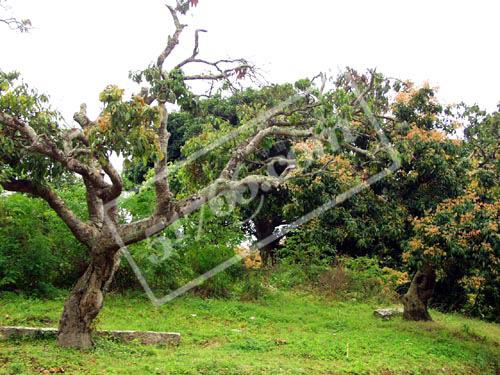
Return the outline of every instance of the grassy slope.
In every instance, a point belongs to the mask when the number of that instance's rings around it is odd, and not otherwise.
[[[78,351],[58,348],[52,340],[28,340],[0,342],[0,373],[26,373],[37,372],[39,368],[64,367],[67,373],[99,373],[142,374],[157,373],[180,374],[280,374],[393,373],[458,373],[495,374],[500,352],[498,342],[500,326],[452,315],[433,313],[436,322],[419,324],[404,321],[399,318],[389,321],[381,321],[372,316],[373,306],[356,302],[336,302],[309,295],[279,292],[257,303],[200,299],[192,297],[180,298],[158,309],[141,297],[110,296],[97,325],[98,329],[130,329],[180,332],[183,336],[181,345],[177,348],[146,346],[134,343],[124,344],[100,339],[95,349],[82,353]],[[45,301],[11,298],[0,300],[0,325],[55,326],[62,306],[62,301]]]

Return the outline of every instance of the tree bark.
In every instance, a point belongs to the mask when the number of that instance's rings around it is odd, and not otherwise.
[[[261,218],[257,217],[254,221],[255,229],[255,235],[258,242],[265,239],[273,234],[275,228],[282,223],[282,219],[269,218],[265,217]],[[273,265],[276,260],[276,250],[279,241],[276,238],[276,240],[261,247],[260,251],[263,263],[268,266]]]
[[[70,347],[82,349],[87,349],[93,346],[93,342],[91,337],[92,323],[100,311],[103,305],[103,298],[110,283],[119,264],[119,252],[116,250],[104,252],[96,252],[92,251],[91,261],[82,277],[78,281],[65,303],[61,319],[59,323],[58,340],[59,345],[65,347]]]
[[[404,306],[403,318],[406,320],[419,321],[431,321],[432,319],[427,308],[429,299],[430,299],[433,293],[436,280],[436,273],[432,266],[426,265],[421,270],[417,271],[412,281],[408,292],[401,298]]]

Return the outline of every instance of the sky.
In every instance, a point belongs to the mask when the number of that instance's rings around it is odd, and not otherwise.
[[[189,25],[182,38],[179,48],[170,61],[178,62],[191,53],[195,28],[205,28],[209,32],[201,36],[200,57],[211,59],[245,57],[258,66],[270,82],[294,81],[304,77],[312,77],[321,71],[336,74],[344,65],[360,69],[375,68],[388,76],[411,80],[417,83],[428,81],[439,88],[439,97],[446,103],[464,101],[493,111],[499,101],[500,78],[499,27],[500,2],[487,0],[466,1],[314,0],[199,0],[198,6],[192,9],[182,21]],[[0,25],[0,70],[18,70],[29,84],[50,95],[53,105],[62,112],[69,123],[82,102],[87,103],[91,116],[97,116],[99,109],[98,94],[108,84],[116,84],[131,91],[137,91],[128,78],[128,71],[142,69],[156,59],[173,27],[169,14],[162,0],[8,0],[14,15],[31,18],[34,27],[29,33],[21,34]]]

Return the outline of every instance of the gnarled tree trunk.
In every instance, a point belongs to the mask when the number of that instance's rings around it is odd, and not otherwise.
[[[115,250],[103,252],[92,251],[92,255],[90,263],[82,277],[78,281],[65,303],[61,319],[59,323],[58,344],[64,347],[70,347],[83,349],[90,348],[93,344],[91,336],[92,327],[92,323],[100,311],[103,305],[103,297],[110,283],[119,264],[119,252]]]
[[[258,242],[265,239],[272,235],[275,228],[274,224],[271,219],[264,218],[266,219],[257,220],[259,219],[254,220],[255,230],[255,235]],[[274,261],[275,256],[274,251],[279,241],[274,241],[265,245],[260,248],[260,252],[262,260],[265,265],[271,265]]]
[[[417,271],[412,281],[408,292],[401,298],[404,306],[403,318],[407,320],[420,321],[428,321],[432,320],[427,308],[428,302],[433,293],[436,280],[436,273],[432,266],[426,265],[421,270]]]

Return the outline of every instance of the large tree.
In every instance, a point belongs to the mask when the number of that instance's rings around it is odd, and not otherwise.
[[[174,198],[169,185],[167,152],[170,134],[169,113],[173,107],[178,111],[196,114],[200,103],[206,95],[197,95],[187,86],[192,81],[209,83],[208,96],[215,91],[219,95],[236,90],[240,80],[254,77],[255,69],[245,59],[210,61],[199,58],[199,37],[202,30],[195,31],[192,55],[177,63],[169,61],[170,70],[163,66],[179,43],[179,39],[186,27],[180,20],[190,7],[198,3],[191,0],[180,3],[175,7],[167,5],[175,27],[165,46],[154,63],[142,72],[131,74],[134,81],[144,84],[139,93],[125,100],[121,89],[115,86],[107,86],[99,97],[104,107],[97,119],[89,119],[84,104],[74,116],[74,121],[80,126],[72,128],[64,125],[60,115],[48,105],[48,99],[22,82],[16,73],[0,73],[0,184],[5,190],[22,193],[45,200],[69,228],[77,240],[88,249],[90,261],[87,268],[67,298],[59,325],[58,343],[63,346],[86,348],[92,346],[91,331],[92,323],[102,307],[104,295],[118,266],[121,247],[138,242],[161,231],[174,222],[196,210],[211,199],[233,192],[242,192],[250,186],[267,189],[283,182],[284,176],[263,173],[267,168],[242,168],[267,139],[274,137],[306,138],[318,134],[326,127],[334,125],[330,96],[308,81],[293,90],[293,95],[282,102],[278,101],[264,111],[249,110],[245,116],[237,134],[226,138],[230,146],[218,174],[207,180],[206,186],[181,199]],[[121,216],[118,201],[124,190],[122,178],[110,159],[113,154],[120,154],[128,161],[140,159],[154,161],[155,176],[152,181],[156,195],[155,210],[149,217],[129,223]],[[58,192],[57,185],[69,175],[77,176],[77,181],[85,186],[88,217],[79,216],[69,208]],[[358,107],[363,94],[352,92],[345,95],[351,109]],[[353,151],[366,156],[371,152],[347,143]]]
[[[468,181],[462,192],[458,190],[447,194],[443,191],[444,183],[440,188],[440,198],[449,197],[435,206],[426,207],[426,211],[417,214],[413,221],[413,236],[406,244],[406,250],[402,257],[412,268],[417,270],[408,292],[402,297],[405,307],[404,318],[412,320],[432,320],[427,308],[428,303],[433,295],[436,281],[445,280],[446,294],[455,299],[455,303],[469,313],[489,319],[498,319],[498,264],[500,255],[498,222],[499,218],[499,175],[500,156],[498,152],[500,116],[498,110],[490,114],[480,110],[477,106],[469,107],[461,104],[461,116],[466,119],[465,140],[440,140],[448,149],[459,146],[466,154],[459,158],[457,153],[454,158],[463,166],[459,169],[451,168],[449,161],[444,165],[448,171],[455,169],[460,172],[461,179]],[[459,179],[451,175],[443,176],[443,180],[448,180],[459,187]],[[460,289],[466,298],[462,302],[457,296],[456,289]],[[425,139],[426,134],[421,132],[417,137]]]

